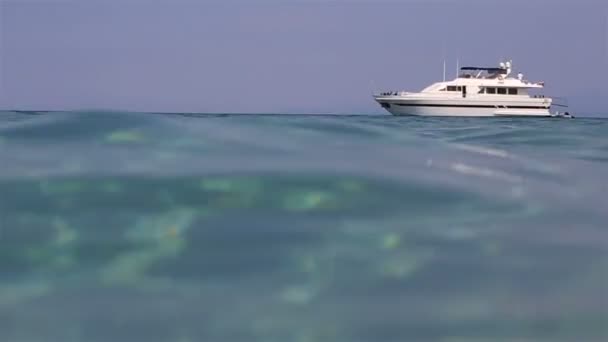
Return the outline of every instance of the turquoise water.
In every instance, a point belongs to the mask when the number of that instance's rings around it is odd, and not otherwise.
[[[0,341],[116,341],[266,341],[602,341],[608,337],[608,119],[453,119],[379,116],[235,115],[181,115],[114,113],[0,113]]]

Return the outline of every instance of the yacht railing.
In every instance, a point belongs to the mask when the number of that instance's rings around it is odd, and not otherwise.
[[[378,96],[402,96],[406,94],[408,94],[408,92],[404,91],[386,91],[384,92],[376,93],[373,95]]]

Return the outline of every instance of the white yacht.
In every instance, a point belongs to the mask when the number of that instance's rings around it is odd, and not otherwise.
[[[544,88],[544,82],[531,82],[524,79],[524,75],[520,73],[512,77],[512,60],[505,63],[500,63],[498,67],[464,67],[459,69],[460,73],[455,79],[448,81],[438,82],[431,85],[419,92],[391,91],[373,95],[376,101],[389,112],[394,115],[451,116],[556,116],[550,112],[551,106],[567,106],[563,104],[554,104],[554,99],[541,95],[531,95],[531,91]]]

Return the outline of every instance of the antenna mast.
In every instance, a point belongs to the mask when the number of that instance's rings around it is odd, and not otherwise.
[[[443,64],[443,82],[445,82],[446,78],[446,62],[444,57]]]

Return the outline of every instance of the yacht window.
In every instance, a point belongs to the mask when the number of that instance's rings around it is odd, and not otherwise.
[[[486,93],[489,94],[495,94],[496,92],[496,88],[486,88]]]
[[[505,94],[507,93],[507,89],[505,88],[497,88],[497,93],[500,94]]]
[[[480,91],[479,89],[478,94],[484,94],[485,92],[485,88],[480,88]]]
[[[517,88],[508,88],[508,94],[511,95],[517,95],[518,93],[518,92]]]
[[[457,91],[457,87],[455,86],[448,86],[447,89],[447,91]]]

